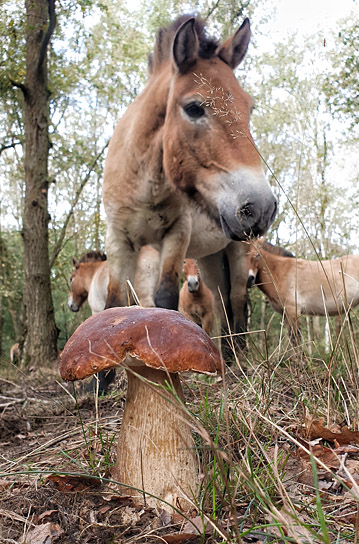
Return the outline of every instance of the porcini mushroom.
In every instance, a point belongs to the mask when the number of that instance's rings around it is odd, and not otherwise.
[[[118,440],[117,460],[112,474],[116,480],[137,490],[123,488],[123,492],[133,496],[136,502],[141,502],[145,493],[147,504],[167,509],[166,502],[184,511],[189,509],[189,503],[185,497],[194,497],[198,490],[198,468],[191,428],[185,422],[183,406],[172,395],[170,402],[163,389],[149,384],[147,380],[162,385],[170,381],[179,399],[184,399],[178,373],[190,371],[214,375],[221,367],[219,352],[207,334],[199,327],[176,311],[157,308],[144,308],[132,306],[111,308],[91,317],[81,324],[68,341],[62,353],[60,372],[63,380],[79,380],[101,371],[121,365],[127,366],[128,384],[125,410]]]

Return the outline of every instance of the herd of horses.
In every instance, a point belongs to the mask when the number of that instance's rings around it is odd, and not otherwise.
[[[242,265],[245,264],[245,289],[257,286],[266,296],[272,308],[277,312],[284,316],[290,331],[292,340],[298,342],[300,331],[300,319],[301,315],[332,316],[342,314],[359,304],[359,255],[347,255],[337,259],[312,261],[297,258],[290,252],[278,246],[274,246],[262,238],[246,242],[238,242],[242,247]],[[194,259],[185,259],[183,265],[184,281],[179,294],[179,311],[202,327],[210,335],[219,336],[221,327],[220,323],[221,307],[216,304],[215,296],[205,283],[201,277],[198,265]],[[100,251],[92,251],[83,256],[79,261],[73,258],[74,268],[71,278],[71,291],[67,306],[73,311],[78,311],[87,299],[93,314],[105,309],[108,283],[108,262]],[[157,284],[159,259],[158,252],[150,246],[145,246],[140,257],[134,284],[139,303],[146,307],[154,306],[154,290]]]
[[[235,334],[247,330],[247,288],[254,283],[265,293],[275,311],[284,312],[290,328],[297,333],[300,314],[331,315],[344,311],[359,302],[357,257],[349,256],[337,260],[314,262],[297,259],[280,248],[276,248],[261,239],[276,217],[277,203],[265,176],[261,159],[249,130],[250,113],[253,107],[252,99],[241,87],[233,72],[245,57],[250,39],[250,24],[247,18],[234,35],[222,43],[208,37],[203,23],[198,17],[182,16],[171,24],[159,30],[153,52],[149,59],[148,84],[128,108],[116,127],[110,143],[104,169],[103,198],[106,215],[106,258],[101,252],[91,251],[79,260],[74,259],[69,308],[77,312],[87,299],[93,313],[112,307],[128,305],[135,300],[145,307],[155,306],[179,310],[200,324],[211,335],[218,326]],[[184,261],[186,278],[180,294],[179,287]],[[113,375],[100,384],[105,388]]]

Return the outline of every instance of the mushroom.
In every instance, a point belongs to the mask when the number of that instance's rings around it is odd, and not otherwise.
[[[127,368],[128,382],[126,404],[118,440],[117,459],[112,476],[126,486],[123,492],[133,496],[135,502],[142,502],[145,495],[147,504],[170,510],[168,504],[187,512],[191,507],[186,497],[195,497],[199,488],[197,459],[190,425],[185,423],[184,398],[178,373],[192,371],[197,373],[214,374],[221,369],[220,355],[215,345],[203,330],[178,312],[159,308],[146,308],[133,306],[111,308],[92,316],[79,326],[67,343],[62,353],[60,371],[63,380],[80,380],[101,371],[122,365]],[[176,395],[166,394],[166,389],[157,385],[165,386],[166,382],[172,384]]]

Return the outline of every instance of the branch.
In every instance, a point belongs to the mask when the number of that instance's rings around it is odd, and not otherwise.
[[[76,192],[74,200],[72,204],[69,212],[66,217],[65,221],[61,230],[60,236],[55,245],[50,261],[50,268],[51,270],[58,256],[62,249],[67,227],[72,216],[75,208],[78,202],[82,192],[92,173],[98,161],[101,157],[108,146],[110,140],[108,140],[104,146],[98,154],[94,160],[87,173],[85,177],[78,188]]]
[[[47,49],[51,36],[53,33],[56,26],[55,0],[48,0],[49,24],[48,28],[40,48],[39,58],[37,68],[38,72],[40,72],[45,59]]]
[[[20,141],[14,142],[14,141],[10,144],[1,144],[0,147],[0,156],[3,151],[4,151],[11,148],[15,148],[15,146],[20,145],[21,145],[22,142]]]
[[[16,81],[10,78],[9,79],[10,83],[15,87],[20,89],[22,92],[25,99],[28,95],[28,90],[26,86],[22,83]]]
[[[206,22],[209,18],[217,8],[219,6],[220,0],[217,0],[214,5],[210,8],[209,9],[206,16],[205,17],[204,19]]]

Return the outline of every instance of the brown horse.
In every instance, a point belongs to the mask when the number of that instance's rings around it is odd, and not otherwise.
[[[245,57],[250,37],[250,28],[248,18],[232,37],[221,44],[206,36],[203,24],[200,20],[189,16],[184,16],[159,31],[154,51],[149,63],[149,80],[146,87],[130,106],[118,124],[111,140],[104,170],[103,198],[107,217],[106,251],[109,259],[109,285],[106,307],[126,304],[126,279],[134,279],[139,249],[146,244],[151,244],[160,250],[160,273],[155,298],[156,306],[177,309],[179,277],[184,257],[203,258],[223,250],[234,240],[243,240],[250,236],[264,233],[273,220],[276,212],[276,201],[265,178],[260,158],[249,131],[249,120],[252,104],[250,97],[239,85],[232,72]]]
[[[109,280],[109,271],[106,256],[99,251],[91,251],[82,256],[79,261],[73,257],[74,269],[71,276],[71,290],[68,301],[68,306],[71,311],[78,312],[87,299],[93,315],[105,309],[106,300]],[[158,278],[159,255],[157,251],[150,246],[144,246],[140,252],[134,284],[134,289],[142,307],[149,307],[154,306],[153,294]]]
[[[264,242],[260,241],[253,245],[250,255],[250,263],[248,281],[249,286],[256,284],[267,297],[273,309],[284,315],[291,332],[292,339],[296,339],[300,331],[300,315],[336,316],[359,304],[359,255],[348,255],[337,259],[312,261],[294,258],[292,254],[283,249]]]
[[[18,363],[20,359],[20,354],[19,343],[15,343],[10,349],[10,362],[13,364],[18,364]]]
[[[214,333],[216,322],[215,302],[213,294],[201,279],[199,270],[195,260],[191,259],[185,259],[183,271],[184,271],[185,281],[179,293],[179,311],[184,315],[202,327],[209,336]]]

